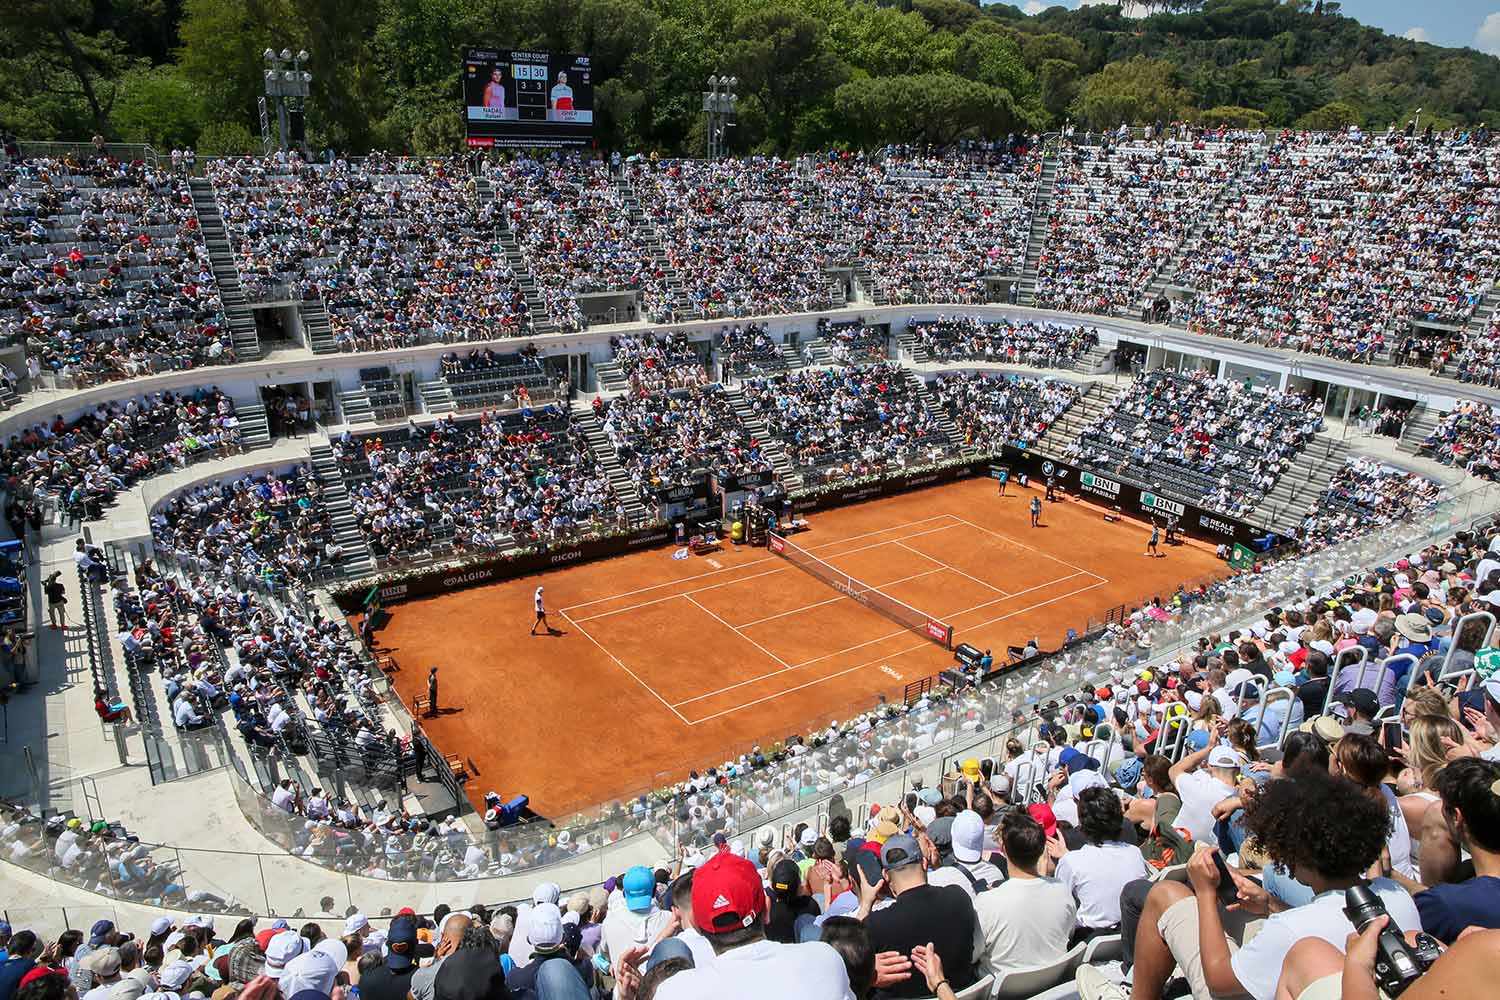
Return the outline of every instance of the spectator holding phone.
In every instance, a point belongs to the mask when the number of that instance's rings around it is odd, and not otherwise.
[[[1402,929],[1421,929],[1421,920],[1411,897],[1396,882],[1380,878],[1367,882],[1364,875],[1384,849],[1389,820],[1386,807],[1353,781],[1307,769],[1294,780],[1270,781],[1246,805],[1246,825],[1266,854],[1314,892],[1311,903],[1289,908],[1252,881],[1227,868],[1238,892],[1233,909],[1220,906],[1221,873],[1211,850],[1200,850],[1188,863],[1189,885],[1167,880],[1153,885],[1135,933],[1131,987],[1127,989],[1111,981],[1097,967],[1085,966],[1076,974],[1081,1000],[1142,1000],[1159,997],[1174,968],[1181,968],[1195,997],[1251,996],[1257,1000],[1273,1000],[1283,962],[1297,941],[1314,936],[1341,948],[1355,928],[1344,914],[1344,889],[1367,883]],[[1246,917],[1267,916],[1258,934],[1241,946]]]

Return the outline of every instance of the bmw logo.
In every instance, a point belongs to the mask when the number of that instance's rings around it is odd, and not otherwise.
[[[1043,463],[1042,470],[1044,476],[1050,476],[1054,474],[1054,463],[1049,460]]]

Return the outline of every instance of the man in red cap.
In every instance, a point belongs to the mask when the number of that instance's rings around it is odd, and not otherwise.
[[[706,996],[722,1000],[764,1000],[768,997],[796,997],[800,1000],[853,1000],[845,964],[837,951],[823,942],[784,944],[766,940],[765,925],[769,902],[760,876],[753,863],[728,851],[716,854],[694,872],[692,886],[692,921],[711,944],[716,957],[711,963],[678,973],[661,983],[655,995],[658,1000],[697,1000]],[[638,964],[643,955],[627,953],[619,961]]]

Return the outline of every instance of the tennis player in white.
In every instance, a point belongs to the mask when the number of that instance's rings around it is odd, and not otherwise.
[[[560,634],[548,621],[544,601],[542,586],[537,586],[534,595],[534,605],[536,616],[530,635],[535,635],[537,626],[540,625],[545,627],[547,634],[552,635]]]

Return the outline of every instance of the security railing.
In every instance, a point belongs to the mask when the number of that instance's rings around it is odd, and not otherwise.
[[[544,877],[570,887],[593,885],[630,864],[662,860],[680,845],[700,846],[724,826],[754,849],[757,831],[768,829],[778,845],[796,821],[823,827],[836,814],[861,820],[875,804],[895,802],[918,780],[933,786],[967,757],[1001,757],[1006,740],[1033,727],[1028,708],[1120,670],[1163,662],[1192,647],[1200,635],[1244,625],[1273,605],[1291,602],[1468,527],[1497,510],[1497,491],[1486,487],[1443,502],[1412,521],[1209,587],[1201,596],[1172,603],[1167,617],[1127,644],[1118,629],[978,688],[955,692],[937,684],[914,706],[859,702],[831,710],[829,731],[793,747],[773,744],[759,748],[771,763],[704,789],[692,797],[672,783],[681,775],[658,775],[650,786],[545,824],[529,824],[485,833],[475,842],[485,851],[482,865],[464,864],[468,835],[443,833],[368,844],[278,809],[263,795],[265,775],[252,775],[234,752],[227,770],[238,805],[254,827],[283,850],[275,854],[118,842],[105,833],[86,841],[87,861],[67,864],[35,826],[33,850],[11,862],[75,887],[139,901],[200,911],[294,915],[328,894],[339,906],[419,905],[440,891],[435,886],[463,883],[466,896],[499,901],[525,897],[531,884]],[[4,785],[13,799],[58,809],[71,800],[68,777],[54,774],[39,787],[22,777]],[[724,749],[729,762],[753,750],[747,745]]]

